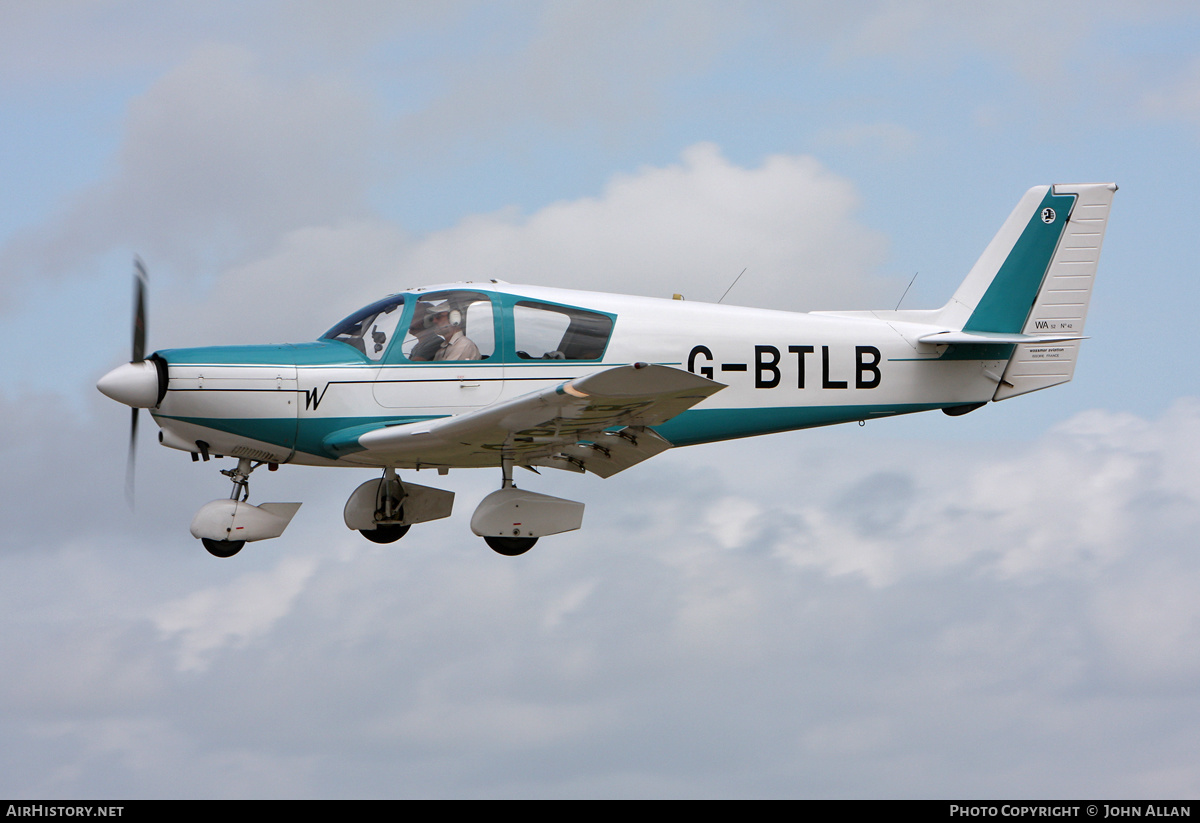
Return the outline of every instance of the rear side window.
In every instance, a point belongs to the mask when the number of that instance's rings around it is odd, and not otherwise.
[[[608,315],[572,308],[521,300],[514,308],[515,349],[518,358],[528,360],[600,360],[603,355],[612,332],[613,320]]]

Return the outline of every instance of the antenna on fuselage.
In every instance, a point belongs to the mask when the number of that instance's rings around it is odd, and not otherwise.
[[[916,278],[920,271],[914,273],[913,277],[903,293],[895,308],[898,310],[904,298],[915,281]]]
[[[731,285],[727,289],[720,299],[718,300],[718,304],[722,303],[725,298],[732,289],[744,274],[748,267],[743,269],[741,273],[737,276]]]

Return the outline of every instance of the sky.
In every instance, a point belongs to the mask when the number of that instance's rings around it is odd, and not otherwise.
[[[40,2],[8,0],[0,8],[0,316],[11,354],[0,389],[0,528],[0,796],[13,798],[704,797],[1186,798],[1200,795],[1200,411],[1190,323],[1198,297],[1193,254],[1200,119],[1200,13],[1192,3],[718,2]],[[456,513],[381,547],[344,528],[344,499],[373,472],[290,467],[251,478],[252,499],[305,502],[284,536],[218,561],[187,533],[193,512],[229,490],[216,468],[159,446],[142,425],[134,512],[123,500],[129,411],[95,392],[95,380],[128,358],[133,255],[150,269],[149,348],[310,340],[361,305],[411,285],[477,279],[715,301],[745,271],[724,302],[798,310],[934,307],[944,303],[1025,190],[1041,183],[1119,183],[1074,382],[951,419],[935,413],[670,451],[615,477],[519,477],[522,487],[586,502],[585,526],[513,559],[496,555],[468,531],[469,512],[500,480],[483,469],[418,481],[457,492]]]

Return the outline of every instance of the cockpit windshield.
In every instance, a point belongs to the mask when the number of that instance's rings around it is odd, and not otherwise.
[[[380,361],[403,315],[404,295],[394,295],[376,302],[354,313],[322,335],[321,339],[337,340],[352,345],[373,361]]]

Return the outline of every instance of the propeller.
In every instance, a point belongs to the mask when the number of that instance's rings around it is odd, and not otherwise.
[[[148,276],[143,262],[135,255],[134,262],[134,308],[131,364],[141,363],[144,359],[146,334],[146,296],[148,281]],[[134,504],[134,491],[136,456],[136,439],[140,409],[136,406],[131,408],[131,422],[126,474],[126,497],[132,510]]]
[[[134,258],[134,308],[131,361],[112,370],[99,379],[96,387],[108,397],[131,407],[131,417],[126,476],[126,495],[131,507],[133,506],[137,430],[140,409],[157,407],[166,395],[169,377],[167,363],[157,352],[146,358],[147,302],[148,276],[144,265],[140,259]]]

